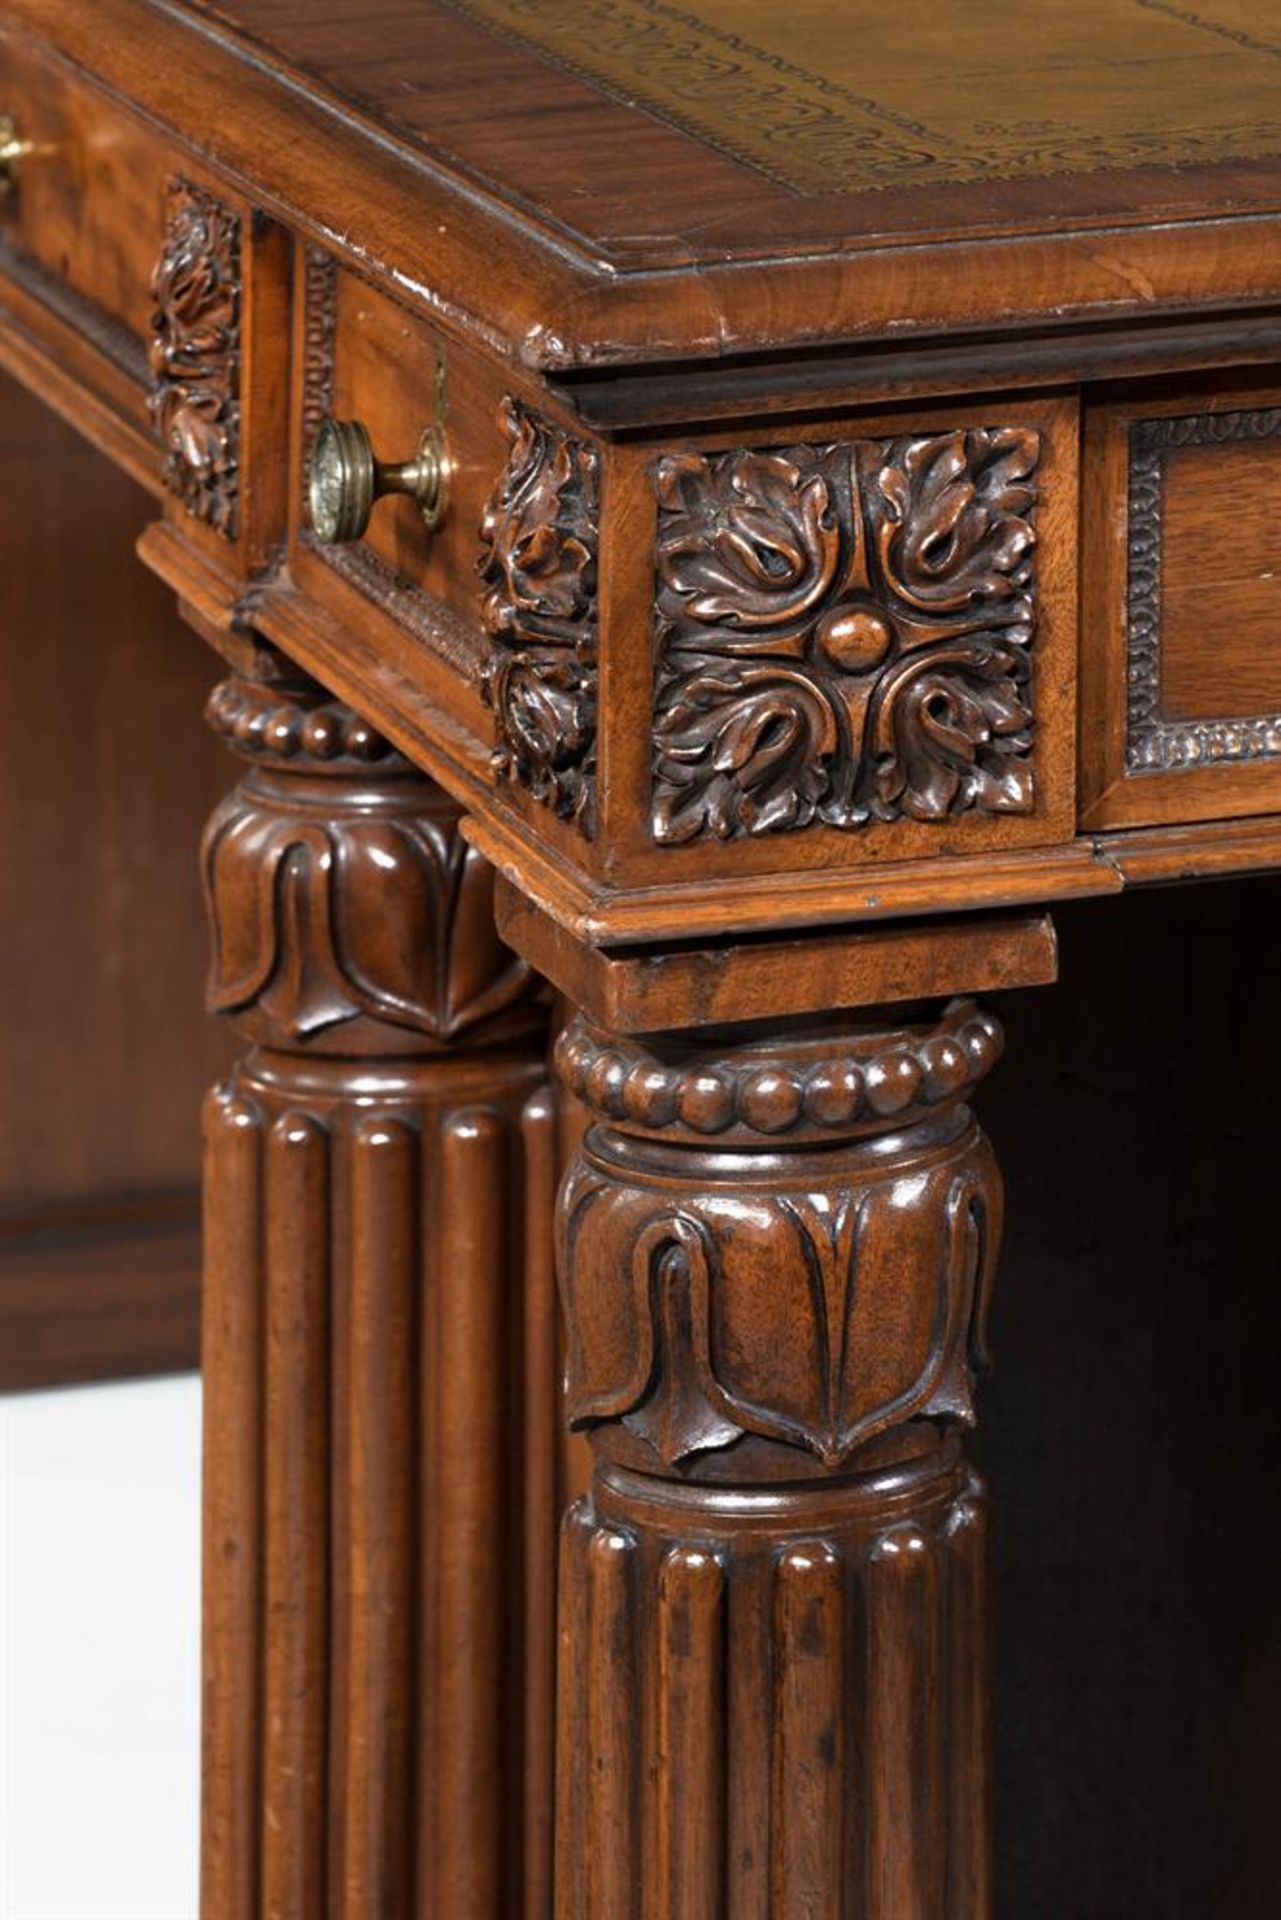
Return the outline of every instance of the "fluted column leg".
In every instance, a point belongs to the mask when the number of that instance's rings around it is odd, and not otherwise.
[[[230,682],[214,693],[210,717],[249,768],[209,825],[203,856],[213,937],[212,1005],[236,1021],[250,1050],[206,1107],[207,1247],[203,1360],[206,1404],[203,1920],[502,1920],[545,1916],[549,1877],[555,1327],[551,1254],[555,1145],[539,984],[492,932],[489,870],[459,839],[454,805],[351,714],[306,685]]]
[[[567,1517],[562,1544],[556,1867],[558,1920],[989,1920],[991,1910],[983,1490],[961,1447],[1000,1226],[1000,1179],[989,1147],[963,1102],[999,1052],[999,1027],[969,1002],[884,1027],[858,1026],[782,1040],[631,1041],[578,1021],[558,1048],[562,1077],[596,1114],[560,1199],[561,1270],[569,1329],[569,1416],[596,1448],[595,1484]]]

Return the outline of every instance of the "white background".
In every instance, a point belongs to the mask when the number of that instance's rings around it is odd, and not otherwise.
[[[199,1495],[199,1386],[195,1376],[0,1398],[0,1920],[194,1920],[197,1910]]]

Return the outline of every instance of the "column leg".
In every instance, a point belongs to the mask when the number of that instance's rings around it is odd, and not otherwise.
[[[1000,1227],[999,1171],[964,1099],[1000,1052],[998,1023],[967,1001],[895,1022],[748,1042],[736,1035],[634,1042],[578,1020],[557,1049],[561,1077],[597,1116],[564,1185],[559,1220],[561,1271],[569,1330],[568,1402],[571,1425],[590,1431],[597,1459],[592,1490],[568,1515],[562,1540],[558,1766],[558,1920],[987,1920],[991,1910],[983,1490],[961,1447]]]
[[[555,1159],[554,1112],[544,1080],[545,1014],[541,984],[493,933],[489,869],[457,836],[457,808],[350,712],[300,681],[270,687],[233,679],[214,692],[209,717],[249,768],[210,822],[202,855],[213,942],[211,1005],[235,1021],[250,1050],[206,1107],[204,1802],[202,1920],[407,1920],[407,1916],[545,1917],[548,1891],[555,1340],[551,1249]]]

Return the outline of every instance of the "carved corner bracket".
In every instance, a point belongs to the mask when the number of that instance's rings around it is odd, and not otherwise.
[[[149,402],[151,417],[165,452],[163,479],[191,514],[230,539],[238,531],[240,439],[240,222],[236,215],[213,196],[183,180],[174,179],[167,189],[165,240],[152,280],[153,311],[150,362],[153,384]]]
[[[1161,669],[1164,472],[1170,452],[1182,448],[1281,439],[1281,408],[1251,409],[1139,419],[1130,425],[1128,478],[1127,683],[1126,767],[1130,774],[1184,770],[1219,763],[1244,763],[1281,756],[1281,713],[1199,720],[1166,718],[1162,712]]]
[[[823,825],[847,830],[905,818],[933,823],[961,812],[1025,813],[1033,809],[1031,651],[1036,620],[1035,515],[1041,435],[1031,427],[1003,426],[897,438],[665,457],[658,465],[657,652],[652,828],[657,841],[678,845],[708,834],[723,839]]]
[[[477,567],[487,588],[482,610],[495,650],[483,682],[483,696],[495,713],[499,738],[492,764],[498,777],[517,782],[561,817],[575,821],[588,839],[594,835],[596,822],[597,652],[597,564],[600,468],[596,451],[512,399],[505,401],[500,422],[509,446],[508,460],[486,506],[481,525],[482,552]]]

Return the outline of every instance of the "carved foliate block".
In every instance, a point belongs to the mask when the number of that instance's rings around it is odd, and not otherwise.
[[[1026,813],[1032,807],[1030,653],[1036,619],[1035,516],[1040,435],[1031,428],[1008,426],[835,444],[669,456],[658,465],[658,670],[654,735],[653,833],[663,843],[770,833],[820,823],[846,829],[903,818],[935,822],[957,812]]]
[[[510,447],[508,461],[488,501],[482,522],[479,569],[486,586],[482,612],[496,649],[482,691],[495,712],[499,740],[493,763],[500,776],[518,782],[563,817],[575,820],[589,838],[595,831],[596,731],[596,609],[599,500],[598,457],[595,450],[510,398],[503,407],[502,426]]]
[[[164,481],[192,514],[228,538],[237,535],[239,514],[241,269],[239,219],[210,193],[177,179],[168,188],[164,245],[152,279],[153,314],[150,359],[153,384],[148,406],[164,451]]]

